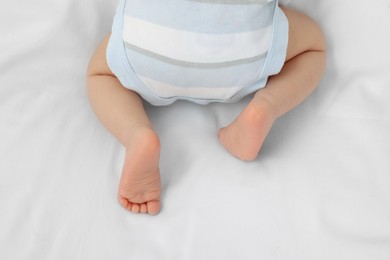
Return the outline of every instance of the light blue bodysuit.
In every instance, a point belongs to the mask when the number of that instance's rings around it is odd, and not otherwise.
[[[233,102],[264,87],[269,76],[278,73],[284,65],[288,40],[288,20],[280,8],[277,0],[122,0],[119,4],[113,23],[112,32],[107,50],[107,60],[110,68],[124,86],[136,92],[152,105],[168,105],[179,99],[189,100],[201,104],[212,102]]]

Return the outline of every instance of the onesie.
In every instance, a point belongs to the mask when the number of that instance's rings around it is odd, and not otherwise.
[[[178,100],[187,100],[200,104],[207,104],[211,102],[234,102],[264,87],[269,76],[279,73],[285,61],[288,39],[288,19],[278,5],[278,0],[121,0],[117,8],[107,49],[107,61],[110,68],[123,86],[137,93],[150,104],[158,106],[168,105]]]

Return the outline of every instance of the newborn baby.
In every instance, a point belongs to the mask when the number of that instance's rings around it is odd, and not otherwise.
[[[202,104],[213,102],[234,102],[254,92],[252,100],[232,123],[219,131],[218,137],[222,145],[233,155],[244,161],[255,160],[266,137],[276,119],[300,104],[317,86],[324,71],[326,56],[324,37],[317,23],[302,13],[279,5],[278,0],[122,0],[118,6],[111,32],[102,42],[91,59],[88,71],[88,90],[90,101],[98,117],[106,127],[127,149],[118,192],[119,203],[125,208],[135,213],[157,214],[160,209],[159,139],[143,107],[142,99],[156,106],[168,105],[180,99]]]

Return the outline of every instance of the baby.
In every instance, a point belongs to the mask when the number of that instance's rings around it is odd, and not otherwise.
[[[218,138],[228,152],[246,162],[256,158],[268,133],[276,119],[300,104],[318,85],[324,70],[326,58],[326,49],[323,34],[317,23],[302,13],[279,5],[278,0],[121,0],[114,20],[111,34],[104,39],[91,59],[88,71],[88,91],[91,104],[98,117],[105,126],[127,149],[118,192],[119,203],[131,212],[155,215],[160,209],[159,139],[144,109],[142,99],[156,106],[169,105],[180,98],[201,104],[212,102],[234,102],[254,92],[253,97],[241,114],[228,126],[219,130]]]

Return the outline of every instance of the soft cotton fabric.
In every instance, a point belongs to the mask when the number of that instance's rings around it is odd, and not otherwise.
[[[278,73],[284,64],[288,39],[288,20],[278,5],[278,1],[266,0],[150,0],[124,0],[119,3],[113,24],[112,33],[107,52],[109,66],[125,87],[134,90],[150,103],[156,105],[167,105],[181,98],[202,104],[206,104],[213,101],[226,102],[235,101],[265,86],[268,76]]]

